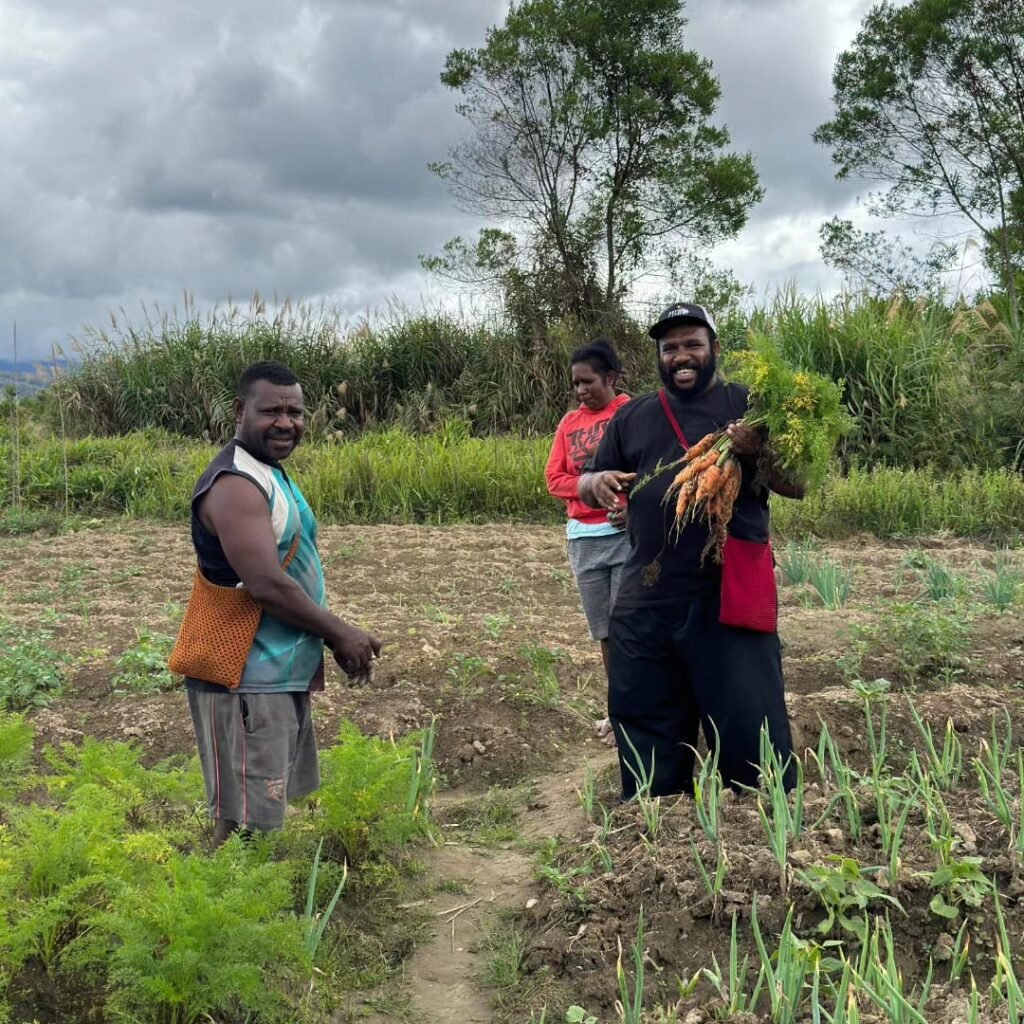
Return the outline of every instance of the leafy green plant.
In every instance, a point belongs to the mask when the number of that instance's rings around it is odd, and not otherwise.
[[[857,983],[891,1024],[929,1024],[929,1019],[923,1015],[930,995],[932,979],[931,969],[926,973],[917,997],[913,999],[913,991],[908,991],[896,951],[896,945],[888,918],[875,917],[875,923],[862,960],[863,969],[858,971]]]
[[[872,776],[871,783],[875,797],[875,808],[878,821],[879,837],[883,853],[887,859],[887,867],[890,883],[894,890],[899,888],[901,878],[903,841],[910,813],[914,806],[914,800],[904,792],[898,783],[883,777]]]
[[[869,877],[878,868],[865,868],[854,858],[830,855],[828,859],[833,866],[811,865],[797,872],[797,877],[818,899],[826,915],[816,929],[820,934],[829,935],[838,928],[855,936],[860,943],[866,942],[869,923],[866,912],[872,903],[886,901],[902,910],[898,901],[880,889]]]
[[[557,839],[552,838],[545,845],[541,852],[537,872],[538,877],[547,882],[562,897],[579,906],[584,906],[587,899],[587,887],[578,880],[591,876],[592,872],[592,864],[588,861],[578,864],[567,863],[566,849],[560,845]]]
[[[19,711],[45,707],[61,692],[64,679],[62,666],[70,662],[68,656],[50,646],[54,634],[45,629],[30,631],[14,623],[0,619],[0,711]]]
[[[265,1020],[288,1020],[293,1006],[286,996],[289,980],[309,970],[308,935],[303,919],[293,913],[292,877],[288,864],[270,858],[269,851],[248,846],[235,837],[211,857],[170,851],[163,865],[121,885],[104,908],[90,915],[89,930],[70,957],[74,964],[104,972],[111,992],[106,1012],[153,1024],[196,1024],[215,1015],[246,1014]]]
[[[871,774],[873,778],[880,778],[885,772],[888,749],[887,740],[888,694],[892,685],[889,680],[880,678],[869,682],[864,680],[855,680],[850,684],[862,701],[871,761]],[[877,725],[873,709],[877,703],[879,709]]]
[[[824,784],[830,782],[835,790],[835,797],[830,801],[822,818],[827,817],[837,801],[842,806],[851,837],[856,844],[860,842],[863,826],[859,799],[856,791],[857,779],[856,774],[837,748],[826,723],[822,719],[817,750],[809,751],[809,755],[816,767],[819,777]]]
[[[423,611],[428,620],[443,625],[451,625],[461,623],[462,616],[447,611],[431,603],[423,604]]]
[[[991,984],[990,991],[993,997],[992,1001],[994,1005],[1005,1004],[1009,1021],[1013,1024],[1019,1024],[1024,1018],[1024,990],[1013,963],[1013,947],[1010,940],[1002,904],[1003,896],[995,889],[993,895],[997,927],[996,954],[995,960],[996,968]]]
[[[803,831],[804,779],[803,762],[794,756],[784,764],[772,743],[766,723],[760,731],[760,787],[756,790],[757,812],[779,870],[779,882],[781,893],[786,894],[789,888],[788,852],[790,839],[797,839]],[[793,767],[792,795],[788,792],[789,770]]]
[[[69,744],[58,750],[46,750],[52,773],[42,776],[51,798],[47,804],[15,804],[6,812],[7,824],[0,832],[0,955],[0,961],[13,970],[34,955],[49,969],[66,955],[69,945],[91,930],[93,912],[108,905],[122,887],[134,882],[143,886],[149,871],[165,861],[175,847],[195,840],[186,827],[203,784],[196,769],[163,765],[148,769],[139,764],[138,753],[131,746],[88,739],[79,748]]]
[[[691,837],[691,847],[698,870],[709,894],[712,898],[712,919],[717,921],[719,916],[721,893],[728,864],[722,834],[722,810],[724,783],[719,770],[719,758],[720,748],[717,731],[713,725],[715,735],[709,752],[705,757],[695,751],[698,767],[694,782],[694,805],[699,824],[713,848],[715,859],[713,874],[707,870]]]
[[[10,713],[0,710],[0,801],[5,800],[24,784],[24,773],[28,765],[32,750],[34,735],[34,730],[21,714]]]
[[[610,874],[614,869],[614,863],[607,844],[612,824],[612,816],[606,807],[601,804],[602,822],[592,842],[599,861],[604,871]]]
[[[572,1005],[566,1010],[565,1020],[566,1024],[599,1024],[598,1018],[588,1013],[584,1008],[577,1005]]]
[[[618,940],[618,955],[616,965],[616,975],[619,997],[615,1005],[622,1024],[643,1024],[644,1014],[644,988],[645,966],[647,957],[644,914],[644,909],[641,903],[638,915],[636,934],[630,945],[633,974],[632,985],[623,964],[623,950],[621,940]]]
[[[143,627],[137,629],[137,645],[122,653],[115,662],[117,671],[112,680],[113,687],[141,693],[154,693],[170,689],[176,686],[180,680],[167,668],[167,662],[175,641],[171,636],[155,633]]]
[[[817,953],[817,947],[805,940],[800,939],[793,931],[793,920],[794,908],[790,906],[778,940],[778,945],[774,955],[769,951],[763,937],[757,913],[757,899],[751,905],[751,926],[760,959],[765,988],[770,1000],[771,1020],[777,1024],[796,1024],[799,1018],[803,990]]]
[[[979,908],[992,891],[992,883],[982,870],[983,858],[979,856],[967,856],[960,858],[945,856],[942,864],[931,873],[922,873],[921,877],[925,878],[932,889],[936,890],[929,904],[930,910],[939,917],[953,919],[960,915],[962,907]]]
[[[577,795],[582,809],[587,820],[593,820],[596,798],[596,779],[592,768],[589,763],[585,765],[582,787],[577,789]]]
[[[1008,849],[1012,864],[1012,876],[1015,882],[1019,877],[1024,863],[1024,762],[1024,752],[1017,746],[1015,755],[1017,791],[1016,797],[1002,779],[1006,766],[1005,759],[1011,746],[1009,737],[1004,747],[996,734],[993,721],[992,742],[982,741],[979,755],[973,762],[984,802],[1006,833]]]
[[[925,768],[942,791],[952,792],[957,788],[963,773],[963,756],[962,745],[956,732],[951,718],[947,718],[944,730],[941,750],[937,748],[931,727],[923,721],[913,702],[908,701],[909,709],[917,731],[923,742]],[[911,769],[917,764],[916,751]],[[917,772],[919,778],[922,772]]]
[[[45,755],[52,772],[45,781],[48,788],[63,799],[67,799],[83,790],[94,789],[101,791],[107,803],[120,808],[136,823],[168,822],[189,817],[203,788],[202,779],[197,758],[186,762],[173,758],[146,769],[140,762],[140,751],[128,743],[101,741],[88,737],[79,745],[67,743],[58,748],[46,747]]]
[[[711,983],[723,1005],[723,1012],[728,1015],[727,1019],[754,1013],[761,995],[765,977],[764,967],[759,971],[752,991],[748,991],[749,983],[750,962],[749,955],[745,954],[741,962],[739,958],[739,948],[737,926],[737,915],[734,911],[732,915],[728,965],[728,974],[723,973],[716,956],[712,953],[712,969],[702,969],[702,976]]]
[[[478,691],[478,687],[474,686],[477,682],[493,672],[486,658],[480,656],[457,652],[452,655],[451,662],[446,671],[446,676],[454,685],[460,695],[467,697]]]
[[[484,615],[482,620],[485,633],[488,638],[495,641],[499,640],[503,634],[512,623],[512,619],[510,615],[502,613]]]
[[[96,905],[110,896],[112,887],[122,876],[118,868],[117,841],[127,830],[124,810],[104,800],[101,791],[94,789],[75,793],[75,806],[62,808],[36,806],[13,808],[9,827],[0,833],[0,862],[5,866],[0,875],[0,905],[5,908],[0,920],[0,958],[13,971],[35,956],[46,969],[51,968],[68,945],[83,928],[83,923]]]
[[[350,721],[341,724],[336,744],[321,754],[322,785],[317,794],[324,832],[340,841],[350,863],[356,864],[399,851],[414,838],[429,834],[430,826],[427,803],[430,783],[429,771],[425,776],[423,737],[412,735],[396,740],[385,740],[365,735]]]
[[[640,810],[646,833],[644,838],[648,843],[656,840],[660,830],[662,819],[660,798],[651,794],[655,773],[655,751],[652,747],[650,765],[645,765],[637,749],[624,727],[621,734],[632,757],[624,759],[625,765],[636,781],[635,801]]]
[[[927,605],[896,601],[885,606],[878,625],[861,628],[881,651],[894,661],[900,680],[912,685],[929,678],[937,678],[947,683],[962,673],[970,662],[967,655],[971,641],[971,614],[964,606],[949,602],[934,602]]]

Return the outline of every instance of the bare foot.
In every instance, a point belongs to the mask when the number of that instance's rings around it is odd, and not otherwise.
[[[594,732],[598,739],[607,747],[612,748],[616,748],[616,741],[614,732],[609,718],[594,721]]]

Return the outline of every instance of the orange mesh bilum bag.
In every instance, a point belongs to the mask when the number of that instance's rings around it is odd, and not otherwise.
[[[197,566],[192,590],[177,639],[168,662],[171,671],[192,678],[234,689],[238,687],[262,616],[262,608],[243,587],[218,586],[206,579]],[[299,537],[297,533],[281,566],[282,570],[287,568],[297,549]]]
[[[262,616],[262,607],[242,588],[218,586],[209,582],[197,568],[193,586],[177,640],[168,662],[170,671],[233,689],[239,686],[247,659]]]

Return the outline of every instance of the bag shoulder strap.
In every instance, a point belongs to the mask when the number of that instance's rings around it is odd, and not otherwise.
[[[301,524],[297,530],[289,549],[280,565],[283,570],[287,569],[297,552],[302,531]]]
[[[671,408],[665,388],[661,387],[658,393],[661,404],[666,417],[669,421],[684,451],[689,449],[690,446],[676,417]]]

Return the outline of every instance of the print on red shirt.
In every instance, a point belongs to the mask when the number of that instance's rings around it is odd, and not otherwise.
[[[575,467],[580,470],[599,445],[609,420],[602,420],[592,425],[581,427],[566,434],[568,457]]]

